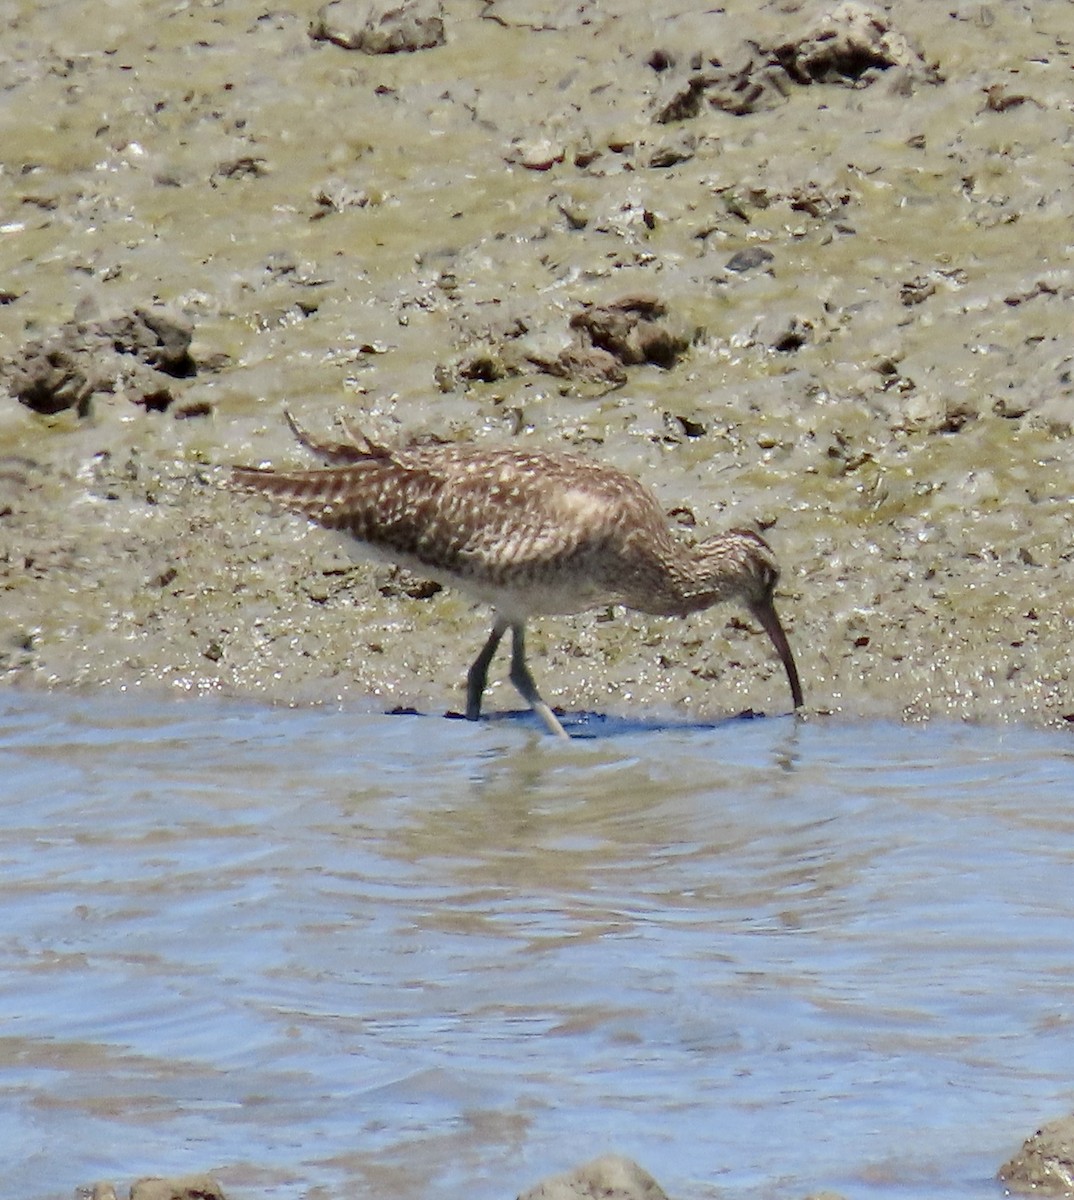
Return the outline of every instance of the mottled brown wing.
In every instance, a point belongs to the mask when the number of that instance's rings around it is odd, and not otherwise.
[[[561,570],[577,570],[581,559],[591,560],[615,535],[627,507],[650,506],[660,515],[650,494],[628,476],[575,457],[445,445],[376,453],[347,467],[281,472],[257,468],[235,468],[231,484],[243,490],[259,492],[329,529],[349,533],[357,539],[410,565],[423,565],[440,576],[447,574],[481,585],[518,586]]]
[[[592,576],[596,558],[610,554],[627,518],[636,521],[638,510],[652,511],[662,523],[663,517],[651,494],[632,478],[583,458],[534,452],[445,446],[413,448],[395,453],[397,467],[407,475],[397,504],[388,523],[401,535],[406,531],[407,548],[424,562],[505,586],[517,586],[529,580],[547,584],[558,571]],[[355,532],[369,540],[372,535]]]

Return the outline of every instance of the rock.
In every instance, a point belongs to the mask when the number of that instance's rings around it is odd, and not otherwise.
[[[504,378],[510,373],[508,367],[503,360],[494,350],[481,349],[459,361],[456,370],[458,377],[463,380],[473,382],[495,382]]]
[[[196,366],[189,352],[193,334],[193,325],[184,315],[159,308],[155,309],[135,309],[131,314],[104,321],[92,323],[85,327],[88,336],[108,341],[117,352],[129,355],[171,377],[184,378],[195,374]]]
[[[1070,1195],[1074,1192],[1074,1114],[1048,1123],[1027,1139],[1018,1153],[1000,1168],[997,1178],[1013,1191],[1029,1194],[1053,1196]]]
[[[769,343],[774,350],[781,353],[790,353],[800,349],[813,339],[813,324],[807,318],[792,317],[788,323],[771,339]]]
[[[692,345],[690,336],[666,321],[667,307],[655,296],[639,294],[626,296],[602,305],[586,305],[570,318],[569,326],[579,335],[577,341],[554,354],[530,349],[524,353],[524,361],[542,372],[561,378],[613,388],[621,386],[627,379],[626,367],[649,363],[670,370]]]
[[[232,180],[257,179],[266,176],[269,172],[269,163],[261,156],[242,155],[233,159],[221,161],[211,173],[209,179],[211,186],[218,187],[221,181]]]
[[[733,272],[741,273],[766,264],[772,261],[774,257],[772,252],[761,246],[754,245],[737,252],[725,264],[727,269]]]
[[[667,312],[664,304],[652,296],[627,296],[605,305],[586,307],[570,319],[571,328],[579,331],[594,346],[609,353],[625,365],[649,363],[666,368],[673,366],[689,347],[691,339],[660,322]]]
[[[319,187],[314,194],[314,199],[318,208],[311,219],[320,219],[331,213],[339,213],[351,209],[359,209],[382,203],[384,198],[380,192],[363,187],[358,187],[343,181],[332,180]]]
[[[905,36],[893,29],[888,19],[853,0],[838,5],[803,34],[774,48],[774,56],[794,82],[806,85],[813,83],[857,83],[872,69],[886,70],[896,66],[905,68],[930,82],[939,82],[939,75],[911,45]]]
[[[167,380],[192,376],[198,369],[189,351],[194,327],[185,317],[159,306],[104,320],[66,322],[47,338],[27,343],[12,359],[0,364],[0,381],[19,402],[41,414],[52,415],[74,407],[84,417],[95,394],[124,391],[128,398],[149,410],[164,411],[174,399]]]
[[[383,582],[378,585],[378,591],[384,597],[403,596],[418,600],[429,599],[443,591],[443,586],[437,582],[421,576],[401,567],[394,566],[389,568]]]
[[[986,100],[985,111],[1002,113],[1021,106],[1026,103],[1031,103],[1039,109],[1043,110],[1045,106],[1039,101],[1032,97],[1024,94],[1011,92],[1002,84],[993,84],[984,89]]]
[[[529,361],[546,373],[561,378],[617,387],[627,382],[627,374],[619,359],[609,351],[593,346],[568,346],[553,358],[545,358],[535,354],[529,355]]]
[[[75,407],[81,416],[87,413],[90,395],[103,389],[106,381],[92,373],[92,364],[83,361],[83,356],[66,344],[34,342],[29,344],[13,359],[1,369],[7,388],[19,402],[41,414],[52,415]]]
[[[929,65],[904,35],[893,29],[887,18],[852,0],[847,0],[826,13],[801,34],[769,48],[748,41],[729,55],[711,59],[711,69],[697,70],[659,105],[653,119],[660,124],[695,118],[706,106],[740,116],[775,108],[783,103],[795,85],[828,84],[865,87],[887,69],[901,67],[907,80],[937,83],[943,80],[936,67]]]
[[[691,136],[675,142],[666,143],[656,148],[650,156],[649,161],[649,167],[661,169],[671,167],[690,160],[694,157],[696,146],[695,141]]]
[[[663,102],[653,118],[658,123],[671,123],[696,117],[700,114],[706,99],[706,91],[716,77],[702,74],[689,77],[684,86],[677,89],[670,98]]]
[[[312,40],[326,40],[344,48],[371,54],[410,52],[442,45],[446,41],[442,6],[439,0],[401,0],[397,3],[387,0],[331,0],[319,10],[309,29]]]
[[[633,1160],[624,1156],[609,1154],[593,1160],[569,1172],[547,1178],[519,1196],[517,1200],[667,1200],[666,1194],[652,1177]]]
[[[767,61],[751,58],[739,68],[692,76],[683,88],[677,91],[660,107],[654,118],[659,123],[669,123],[697,116],[705,106],[740,116],[775,108],[784,102],[790,91],[785,73],[775,68]]]
[[[511,146],[505,156],[505,161],[536,171],[545,171],[564,161],[566,154],[565,145],[545,137],[540,137],[533,139],[516,140]]]
[[[598,0],[553,0],[536,6],[531,0],[486,0],[481,6],[480,17],[509,29],[521,29],[539,33],[566,30],[594,24],[595,20],[594,12],[600,8]]]
[[[194,1174],[178,1177],[143,1177],[133,1183],[130,1192],[130,1200],[226,1200],[225,1194],[219,1184],[209,1174]]]

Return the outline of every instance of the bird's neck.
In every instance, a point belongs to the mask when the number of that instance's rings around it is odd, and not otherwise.
[[[669,538],[652,564],[636,595],[626,599],[627,606],[657,616],[684,616],[707,608],[733,595],[736,590],[737,571],[734,559],[728,554],[722,538],[716,538],[694,545]]]

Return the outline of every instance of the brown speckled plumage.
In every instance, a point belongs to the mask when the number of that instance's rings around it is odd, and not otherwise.
[[[350,535],[379,554],[438,581],[459,587],[496,609],[496,625],[469,674],[467,716],[477,718],[490,660],[508,627],[513,631],[512,681],[553,732],[565,737],[562,727],[538,693],[524,661],[524,623],[532,615],[576,612],[614,602],[653,615],[680,616],[738,596],[767,630],[787,670],[795,706],[803,702],[795,665],[772,601],[779,570],[768,544],[755,532],[731,531],[693,546],[675,537],[655,497],[644,485],[618,470],[575,455],[451,444],[386,448],[357,435],[341,443],[315,443],[287,417],[300,442],[334,465],[321,469],[291,471],[238,467],[232,471],[231,486],[263,494],[328,529]]]

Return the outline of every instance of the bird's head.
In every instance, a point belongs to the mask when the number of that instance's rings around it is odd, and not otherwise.
[[[779,566],[771,547],[757,532],[745,530],[733,530],[701,544],[699,551],[711,561],[715,588],[721,598],[739,597],[770,638],[786,670],[795,709],[804,703],[796,665],[787,637],[775,609],[774,595],[780,576]]]

